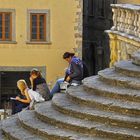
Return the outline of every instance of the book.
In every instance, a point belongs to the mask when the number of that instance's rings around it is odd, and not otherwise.
[[[16,98],[10,97],[11,100],[16,100]]]

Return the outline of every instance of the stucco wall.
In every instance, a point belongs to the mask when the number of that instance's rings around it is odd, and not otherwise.
[[[74,28],[76,25],[76,20],[77,16],[76,14],[79,8],[78,6],[77,6],[79,2],[76,0],[59,0],[61,1],[55,0],[0,0],[0,9],[15,9],[16,17],[15,23],[16,43],[14,44],[6,44],[0,43],[0,66],[46,66],[47,72],[47,80],[48,82],[57,80],[56,79],[56,77],[60,77],[64,74],[64,69],[67,65],[67,64],[62,58],[62,54],[66,51],[72,51],[74,47],[76,47],[75,29]],[[27,9],[49,9],[50,11],[50,39],[51,43],[49,44],[27,44]]]

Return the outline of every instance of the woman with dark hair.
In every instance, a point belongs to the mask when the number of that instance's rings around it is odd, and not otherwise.
[[[65,74],[65,78],[59,79],[57,81],[55,85],[51,91],[51,95],[52,97],[54,93],[60,92],[60,84],[64,82],[65,81],[69,83],[71,85],[75,85],[73,86],[80,85],[83,78],[83,64],[81,59],[77,57],[76,57],[74,53],[66,52],[63,54],[63,59],[67,61],[68,63],[69,64]]]
[[[74,53],[66,52],[63,54],[63,59],[67,61],[69,64],[68,71],[67,69],[65,80],[66,81],[70,83],[74,83],[81,84],[81,80],[83,79],[83,64],[81,59],[77,57],[76,57]]]
[[[31,87],[33,91],[36,91],[40,93],[45,100],[49,100],[50,98],[50,91],[47,84],[45,79],[42,77],[41,72],[37,69],[33,68],[35,69],[32,69],[30,73],[30,77]]]

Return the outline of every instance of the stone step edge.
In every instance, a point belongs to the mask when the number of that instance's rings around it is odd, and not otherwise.
[[[64,128],[72,130],[78,130],[80,132],[91,135],[103,136],[105,137],[116,138],[116,137],[121,139],[122,138],[126,138],[124,137],[129,138],[127,137],[132,138],[136,137],[134,135],[134,137],[130,134],[131,135],[127,135],[130,133],[126,134],[120,133],[116,131],[114,132],[115,131],[110,132],[109,130],[102,129],[103,125],[104,127],[105,128],[107,128],[107,126],[104,126],[106,124],[98,124],[98,126],[90,127],[92,126],[88,127],[87,125],[83,126],[78,125],[76,124],[72,124],[67,122],[63,122],[60,120],[56,118],[58,117],[51,117],[47,116],[48,113],[45,114],[47,115],[43,115],[40,111],[39,113],[39,109],[38,111],[36,107],[36,113],[38,118],[45,122],[50,123],[53,125],[56,125],[57,127]],[[112,125],[112,129],[116,130],[115,129],[115,126],[114,129]],[[95,125],[97,125],[96,123]],[[53,110],[52,111],[53,113]]]
[[[137,52],[133,54],[132,53],[131,59],[132,57],[132,63],[136,65],[139,65],[140,67],[140,51]]]
[[[122,120],[117,120],[114,118],[109,118],[107,115],[106,117],[102,115],[102,116],[97,115],[95,116],[94,114],[84,113],[80,111],[80,107],[79,106],[79,110],[78,110],[74,108],[72,109],[67,107],[67,108],[63,105],[60,106],[60,102],[59,104],[55,103],[58,101],[55,101],[55,97],[52,101],[52,104],[55,109],[64,114],[70,115],[70,116],[82,119],[86,119],[85,118],[88,120],[100,122],[105,123],[105,122],[111,125],[116,125],[116,123],[120,125],[121,127],[125,127],[129,126],[130,127],[131,128],[140,129],[139,127],[140,125],[139,125],[140,123],[136,122],[125,122],[125,126],[123,125],[124,121]],[[73,104],[75,104],[75,102],[73,102],[69,101]],[[86,107],[87,109],[90,107]],[[66,100],[65,97],[64,100]],[[79,105],[78,103],[77,106]],[[114,111],[113,113],[115,113]],[[132,126],[130,126],[128,125],[130,125]]]
[[[3,132],[5,137],[3,137],[7,139],[5,140],[9,139],[7,140],[25,140],[25,136],[24,138],[20,136],[22,135],[20,133],[19,135],[19,130],[22,129],[21,132],[23,133],[24,132],[25,134],[24,130],[25,129],[20,126],[18,126],[18,130],[14,131],[14,134],[13,131],[10,131],[6,129],[6,125],[4,124],[2,127],[2,132]],[[34,135],[35,134],[30,133],[29,134],[27,130],[26,132],[26,136],[28,136],[30,138],[34,138],[33,134]],[[14,127],[13,124],[12,124],[8,127],[12,127],[9,129],[14,129],[16,125],[17,128],[17,124],[14,124]],[[18,118],[17,114],[16,116],[13,116],[11,117],[15,119],[17,123],[19,123],[17,119]],[[36,135],[35,138],[36,136],[36,140],[42,140],[42,138]],[[3,120],[6,121],[8,120]]]
[[[116,63],[115,63],[114,67],[115,65],[115,70],[118,72],[131,77],[139,77],[140,79],[140,72],[137,70],[132,69],[120,66],[119,62],[120,63],[124,62],[122,63],[128,63],[128,62],[133,64],[134,65],[132,62],[133,61],[121,61]],[[135,64],[135,66],[136,66],[136,65]]]
[[[133,115],[140,115],[140,111],[138,107],[137,109],[136,105],[135,107],[131,105],[130,107],[128,103],[128,106],[123,106],[123,104],[121,106],[121,102],[122,103],[124,102],[121,101],[114,100],[115,103],[111,102],[110,104],[110,101],[111,99],[105,97],[103,98],[99,96],[92,94],[94,95],[90,94],[88,95],[92,97],[88,97],[85,99],[84,97],[80,96],[76,96],[76,91],[75,94],[71,94],[68,92],[67,92],[72,101],[76,102],[80,104],[84,104],[88,106],[95,106],[100,109],[103,110],[117,112],[124,114]],[[104,100],[105,102],[102,101]],[[120,105],[119,103],[120,102]],[[132,107],[134,108],[131,108]]]
[[[99,79],[100,83],[104,84],[100,79],[99,76],[94,76],[91,78],[87,78],[83,80],[83,84],[84,90],[88,92],[89,93],[95,92],[94,93],[94,94],[99,96],[113,98],[121,100],[131,101],[136,102],[140,102],[140,96],[138,96],[131,94],[126,93],[122,94],[123,91],[117,91],[119,92],[113,91],[111,89],[111,91],[106,88],[105,90],[105,88],[97,87],[96,85],[94,86],[92,81],[95,80],[93,81],[97,80],[97,83]],[[114,87],[115,88],[120,88],[118,87],[113,86],[110,88]],[[106,86],[108,86],[109,89],[109,85],[105,84]]]
[[[74,137],[71,135],[67,136],[69,135],[62,136],[62,132],[61,132],[61,135],[59,135],[55,133],[52,134],[48,132],[44,131],[42,130],[44,129],[40,129],[36,127],[34,127],[29,124],[27,124],[27,121],[23,121],[21,117],[20,118],[20,113],[19,115],[19,120],[22,126],[27,129],[34,132],[34,134],[37,130],[37,133],[50,139],[50,140],[54,140],[55,139],[56,140],[77,140],[77,138],[75,139],[75,135]],[[68,131],[65,130],[60,128],[61,130],[62,131],[65,131],[67,134],[73,132],[71,131],[72,132]],[[37,120],[43,123],[45,123],[40,120],[36,118]],[[50,125],[57,129],[60,129],[56,127],[54,127],[56,126]],[[51,124],[47,124],[45,125],[49,125]],[[54,128],[53,131],[55,131]],[[90,138],[89,140],[91,140]]]
[[[120,76],[119,78],[119,74],[117,78],[112,76],[111,78],[111,76],[109,77],[105,72],[110,69],[110,71],[113,71],[112,69],[111,68],[107,68],[109,69],[102,70],[98,72],[98,75],[101,81],[102,81],[113,86],[118,86],[133,89],[138,89],[139,91],[140,87],[140,80],[138,85],[138,83],[136,84],[137,83],[133,80],[127,80],[127,78],[130,78],[125,76],[126,79],[124,80],[123,78],[122,80]],[[115,71],[114,69],[114,71],[114,73]]]
[[[66,140],[66,138],[62,138],[61,136],[56,135],[52,135],[45,133],[47,132],[41,132],[43,131],[39,130],[36,129],[38,128],[34,128],[29,125],[28,125],[24,122],[20,120],[20,123],[22,127],[32,132],[32,133],[36,133],[37,130],[37,132],[37,134],[43,136],[47,137],[48,139],[52,140],[56,139],[54,140],[60,140],[63,139],[61,140]],[[59,139],[59,138],[60,138],[61,139]]]

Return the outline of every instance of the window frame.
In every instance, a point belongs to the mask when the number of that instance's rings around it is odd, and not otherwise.
[[[50,43],[50,10],[48,9],[43,10],[35,9],[28,9],[27,12],[27,43],[31,43],[35,44],[42,43]],[[44,23],[45,22],[44,24],[46,25],[45,28],[45,40],[36,40],[35,38],[35,40],[31,38],[32,31],[31,33],[32,28],[30,27],[32,27],[31,24],[31,15],[45,15],[45,19]]]
[[[3,18],[3,14],[10,14],[10,35],[9,39],[5,39],[5,37],[2,37],[2,39],[0,39],[0,44],[3,43],[16,43],[15,40],[16,35],[15,32],[16,34],[15,29],[15,9],[0,9],[0,13],[2,14],[2,18]],[[5,26],[5,24],[2,20],[2,24],[4,24],[4,27],[2,27],[3,29]],[[4,32],[4,33],[5,35],[5,28],[4,30],[4,31],[1,31]]]

